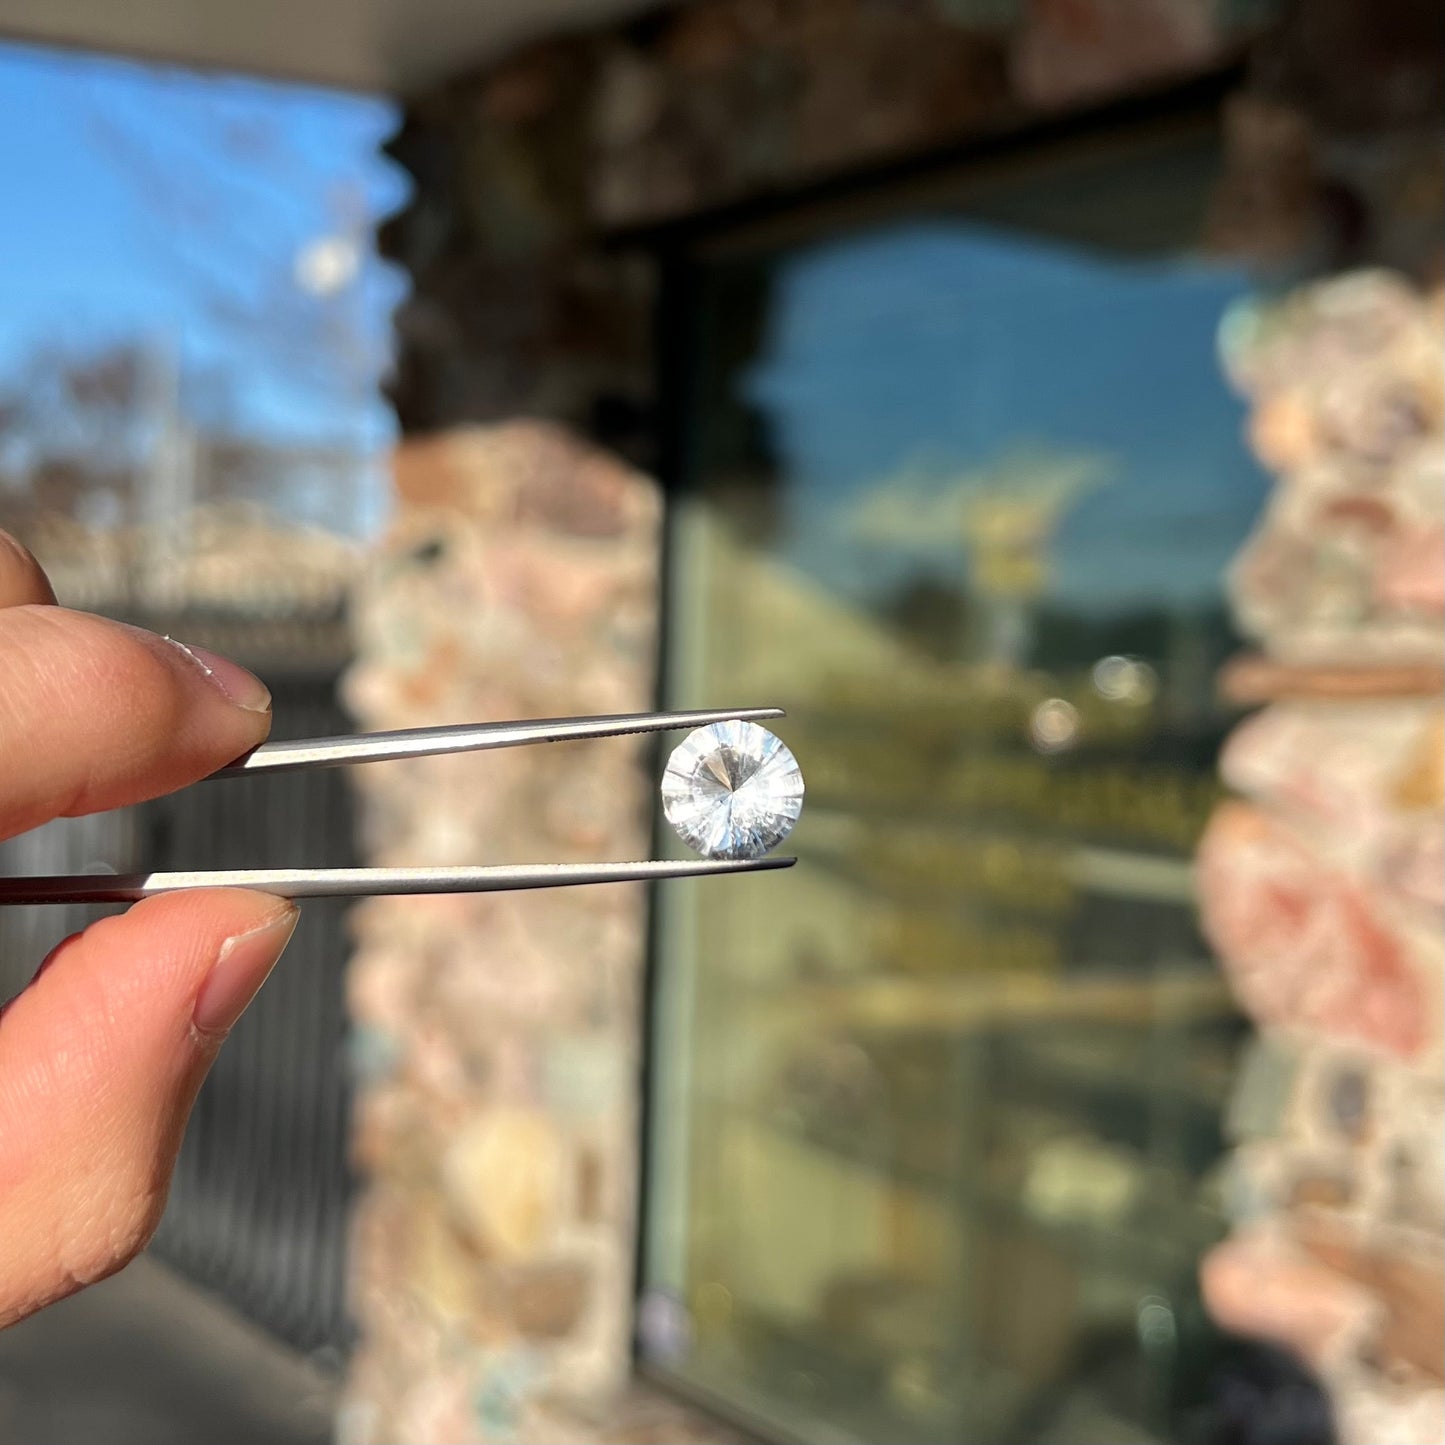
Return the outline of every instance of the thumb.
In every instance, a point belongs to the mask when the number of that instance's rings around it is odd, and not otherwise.
[[[116,1270],[145,1246],[160,1219],[180,1142],[195,1095],[224,1038],[271,970],[291,936],[299,913],[294,905],[266,894],[236,890],[204,890],[151,898],[68,939],[47,959],[31,985],[0,1014],[0,1327]]]

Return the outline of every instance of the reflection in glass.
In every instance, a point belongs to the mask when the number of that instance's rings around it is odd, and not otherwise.
[[[698,374],[690,416],[688,489],[674,513],[673,698],[759,697],[789,709],[779,729],[809,778],[792,875],[669,892],[662,918],[645,1308],[658,1326],[642,1342],[651,1363],[760,1423],[805,1439],[1121,1442],[1165,1438],[1174,1363],[1194,1318],[1196,1260],[1220,1232],[1221,1111],[1242,1029],[1195,926],[1189,856],[1217,796],[1214,757],[1227,721],[1214,703],[1213,672],[1232,647],[1219,576],[1255,519],[1262,483],[1240,442],[1240,410],[1218,373],[1214,332],[1248,278],[1190,255],[1214,157],[1207,137],[1124,157],[1087,155],[961,189],[955,204],[841,235],[727,249],[701,265]]]

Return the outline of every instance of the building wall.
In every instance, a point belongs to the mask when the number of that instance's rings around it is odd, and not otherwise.
[[[349,997],[359,1078],[354,1158],[366,1182],[354,1232],[352,1305],[361,1333],[340,1434],[354,1442],[690,1438],[680,1415],[628,1392],[637,1175],[637,1083],[645,918],[641,886],[369,901],[354,912]],[[515,422],[404,447],[395,464],[401,512],[355,596],[357,657],[344,686],[349,709],[370,730],[476,720],[644,711],[651,701],[656,644],[659,496],[648,478],[551,427]],[[364,848],[373,863],[403,866],[645,857],[650,817],[644,739],[621,739],[438,758],[360,771]]]
[[[397,315],[399,366],[392,399],[408,433],[523,414],[560,419],[645,462],[650,434],[653,268],[644,254],[611,244],[620,234],[679,221],[1018,130],[1239,64],[1244,78],[1226,113],[1230,165],[1216,214],[1215,243],[1256,256],[1287,255],[1337,267],[1363,257],[1418,267],[1439,210],[1438,122],[1445,111],[1445,40],[1437,7],[1420,0],[1234,0],[696,0],[619,28],[559,38],[414,98],[388,151],[414,180],[413,201],[383,228],[382,247],[411,274],[412,293]]]
[[[383,246],[411,275],[414,292],[397,317],[402,357],[393,399],[407,431],[527,413],[563,419],[627,450],[641,445],[650,401],[650,267],[607,238],[1010,129],[1087,104],[1167,84],[1235,58],[1252,15],[1196,0],[1092,0],[1084,6],[1011,0],[699,0],[615,30],[559,39],[413,100],[388,152],[415,178],[416,198],[383,230]]]
[[[1214,1315],[1243,1334],[1284,1340],[1317,1370],[1331,1392],[1344,1445],[1430,1445],[1445,1419],[1445,1177],[1439,1142],[1445,1115],[1440,1018],[1445,969],[1441,673],[1445,607],[1445,358],[1441,346],[1445,292],[1423,292],[1382,271],[1348,273],[1293,292],[1238,327],[1226,364],[1252,406],[1250,434],[1260,459],[1277,477],[1270,503],[1230,578],[1234,611],[1261,654],[1231,669],[1225,684],[1253,711],[1224,744],[1220,771],[1236,796],[1218,809],[1201,843],[1198,873],[1203,922],[1241,1005],[1260,1032],[1235,1086],[1232,1197],[1235,1233],[1206,1260],[1202,1276]]]
[[[1217,248],[1329,268],[1367,254],[1419,270],[1434,262],[1441,88],[1434,6],[1309,0],[1267,32],[1259,6],[1159,0],[700,0],[618,28],[557,39],[413,99],[389,152],[413,177],[414,198],[382,236],[414,285],[397,318],[400,359],[392,397],[410,441],[398,460],[399,516],[360,607],[360,655],[349,698],[364,726],[641,708],[650,704],[657,598],[656,404],[652,354],[656,261],[618,238],[1009,131],[1244,62],[1243,78],[1226,112],[1229,158],[1212,225]],[[355,1442],[716,1438],[710,1429],[629,1384],[643,934],[642,899],[601,890],[596,898],[371,905],[361,916],[352,983],[363,1077],[356,1148],[366,1187],[355,1240],[355,1312],[361,1337],[342,1435]],[[645,849],[648,793],[635,753],[622,746],[593,756],[490,759],[474,773],[447,759],[371,781],[371,856],[386,862],[617,856]]]

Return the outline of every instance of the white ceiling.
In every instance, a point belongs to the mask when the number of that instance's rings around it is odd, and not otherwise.
[[[359,90],[405,92],[475,64],[533,37],[648,8],[646,0],[0,0],[0,38],[95,50],[207,68],[219,68]]]

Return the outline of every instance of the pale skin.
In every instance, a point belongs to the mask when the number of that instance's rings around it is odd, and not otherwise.
[[[187,892],[146,900],[65,940],[44,960],[31,983],[0,1012],[0,1328],[119,1269],[144,1247],[160,1220],[178,1148],[196,1092],[229,1031],[279,958],[297,921],[295,906],[269,895],[230,889]],[[40,567],[18,542],[0,532],[0,837],[10,837],[56,817],[101,811],[151,798],[193,783],[263,741],[271,727],[270,698],[262,684],[233,663],[97,617],[60,608]]]

